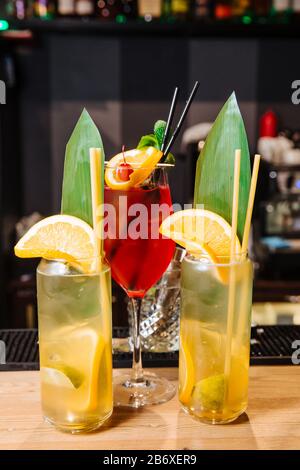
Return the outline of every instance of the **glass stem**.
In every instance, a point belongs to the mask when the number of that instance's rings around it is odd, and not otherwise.
[[[142,299],[131,298],[133,313],[133,354],[132,377],[132,382],[140,383],[144,381],[144,378],[142,364],[141,348],[140,337],[140,312]]]

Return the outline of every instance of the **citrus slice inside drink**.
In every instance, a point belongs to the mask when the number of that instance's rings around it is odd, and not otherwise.
[[[42,257],[49,260],[58,259],[66,260],[71,264],[80,268],[84,272],[91,272],[94,268],[94,263],[93,259],[97,254],[97,248],[96,239],[93,230],[87,223],[76,217],[65,215],[55,215],[44,219],[33,226],[29,230],[19,241],[15,247],[15,255],[22,258],[27,258]]]
[[[81,380],[81,374],[77,375],[75,371],[71,371],[70,368],[62,366],[62,371],[58,368],[50,367],[41,367],[40,372],[41,377],[41,381],[45,384],[52,385],[71,390],[74,390],[80,386]]]
[[[93,412],[99,405],[99,401],[106,401],[106,390],[100,390],[101,374],[108,373],[102,363],[108,359],[105,354],[106,344],[104,338],[97,332],[93,329],[88,327],[83,327],[73,331],[63,327],[60,332],[56,332],[55,340],[41,349],[42,364],[41,371],[41,379],[43,383],[72,391],[77,394],[73,396],[73,403],[77,410]]]
[[[103,338],[99,336],[95,346],[93,358],[91,366],[90,375],[89,395],[87,404],[86,409],[91,410],[96,410],[99,402],[99,395],[107,392],[104,390],[100,390],[100,374],[105,373],[105,369],[102,370],[101,364],[103,359],[106,360],[106,357],[104,357],[105,347],[105,343]]]
[[[192,396],[196,406],[200,405],[206,409],[213,411],[217,411],[222,409],[224,403],[225,395],[225,374],[218,374],[203,379],[196,383]]]
[[[179,393],[179,397],[180,401],[184,404],[188,404],[190,400],[192,393],[195,381],[195,376],[193,360],[188,348],[187,344],[181,340],[180,355],[180,364],[179,371],[181,375],[179,379],[180,387]]]

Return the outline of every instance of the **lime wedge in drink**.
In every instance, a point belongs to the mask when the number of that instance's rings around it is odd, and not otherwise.
[[[76,369],[62,364],[55,367],[42,367],[40,371],[41,373],[41,378],[42,382],[51,385],[58,386],[64,388],[72,389],[76,389],[80,387],[84,380],[83,374]]]
[[[64,390],[78,392],[74,397],[74,406],[79,411],[84,412],[97,410],[105,392],[101,387],[102,377],[111,366],[110,348],[106,351],[106,344],[102,335],[98,333],[95,329],[88,326],[84,326],[75,328],[68,325],[55,331],[56,335],[56,343],[50,342],[49,349],[45,348],[42,352],[42,356],[41,379],[44,384],[60,387]]]
[[[196,383],[193,393],[192,397],[195,405],[201,404],[203,408],[211,410],[220,410],[222,407],[224,402],[225,384],[225,378],[224,374],[218,374],[220,375],[211,376],[204,379]]]

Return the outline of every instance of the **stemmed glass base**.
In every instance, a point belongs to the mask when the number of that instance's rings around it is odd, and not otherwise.
[[[171,399],[175,394],[176,390],[174,385],[165,379],[161,378],[154,374],[149,372],[143,372],[143,379],[134,380],[131,375],[125,374],[115,377],[114,384],[114,405],[117,406],[138,408],[149,405],[161,404]]]
[[[114,382],[114,405],[135,408],[139,408],[147,405],[151,405],[163,403],[171,399],[175,394],[175,389],[174,385],[165,379],[157,376],[153,373],[143,371],[142,362],[140,336],[140,320],[141,298],[131,298],[133,313],[133,360],[132,369],[130,374],[122,374],[115,377]]]

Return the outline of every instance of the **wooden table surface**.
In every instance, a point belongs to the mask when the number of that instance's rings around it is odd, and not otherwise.
[[[39,372],[0,372],[0,449],[147,449],[300,449],[300,367],[291,366],[269,367],[250,367],[250,387],[248,411],[236,422],[228,425],[216,426],[202,424],[183,413],[180,409],[177,397],[165,404],[137,410],[116,409],[110,421],[101,428],[99,432],[83,435],[71,435],[59,432],[43,422],[39,399]],[[157,373],[176,382],[177,369],[156,369]]]

